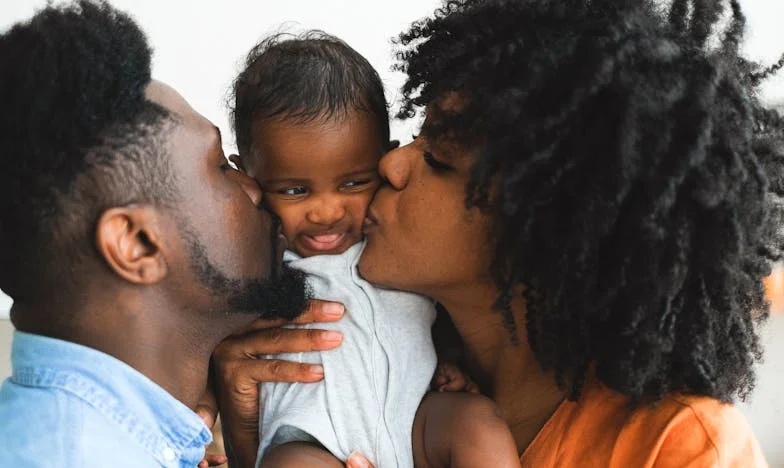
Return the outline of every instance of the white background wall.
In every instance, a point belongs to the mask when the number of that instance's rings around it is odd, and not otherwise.
[[[227,154],[234,149],[233,136],[228,125],[225,103],[227,91],[245,53],[262,35],[282,29],[297,31],[309,28],[318,28],[341,37],[367,58],[378,70],[387,88],[389,100],[395,103],[403,76],[389,71],[393,61],[389,39],[401,31],[412,21],[430,13],[438,4],[438,0],[288,0],[284,1],[202,0],[112,0],[116,6],[133,14],[145,30],[155,50],[153,75],[177,89],[194,107],[221,128]],[[760,384],[750,404],[742,405],[764,446],[772,466],[784,467],[784,449],[775,425],[784,418],[784,399],[779,392],[784,389],[784,315],[772,318],[766,333],[767,361],[761,372]],[[784,16],[784,2],[779,0],[741,0],[749,20],[749,31],[745,48],[750,56],[768,63],[775,61],[784,50],[784,34],[779,23]],[[10,24],[29,17],[46,2],[42,0],[1,0],[0,5],[0,31],[4,31]],[[0,292],[0,380],[9,374],[10,324],[5,320],[11,301]],[[763,97],[772,102],[784,102],[784,72],[764,86]],[[392,129],[393,137],[406,141],[412,132],[412,125],[395,122]]]
[[[145,30],[155,50],[153,75],[177,89],[194,107],[221,128],[227,154],[234,149],[233,136],[228,125],[225,103],[228,89],[245,53],[262,35],[283,29],[296,31],[309,28],[318,28],[341,37],[367,58],[378,70],[386,86],[390,102],[396,102],[403,75],[389,71],[393,61],[390,39],[405,28],[412,21],[427,15],[440,3],[436,0],[398,0],[394,2],[379,0],[297,0],[252,2],[240,0],[113,0],[116,6],[133,14]],[[745,48],[750,56],[766,63],[773,63],[784,50],[784,35],[779,24],[784,15],[784,1],[764,0],[742,0],[750,25]],[[3,0],[0,4],[0,32],[17,21],[30,17],[36,9],[45,4],[45,0]],[[784,102],[784,72],[767,82],[763,90],[763,97],[772,102]],[[392,136],[404,141],[410,137],[412,123],[393,122]],[[10,300],[0,292],[0,319],[7,317]]]

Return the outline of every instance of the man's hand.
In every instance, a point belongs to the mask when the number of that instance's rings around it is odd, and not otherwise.
[[[209,386],[197,405],[196,412],[204,421],[207,426],[212,430],[216,422],[217,406],[215,396],[210,385]],[[228,461],[226,456],[221,454],[211,454],[207,453],[202,461],[198,464],[198,468],[205,468],[222,465]]]
[[[280,328],[288,322],[258,319],[244,331],[231,336],[218,345],[213,354],[217,399],[203,398],[197,411],[205,420],[214,422],[220,407],[226,446],[230,449],[240,467],[253,466],[258,448],[259,416],[259,402],[258,385],[262,382],[282,381],[287,382],[315,382],[323,379],[324,373],[322,366],[269,359],[263,359],[263,355],[283,353],[292,353],[332,349],[341,344],[343,337],[339,332],[322,330]],[[343,315],[345,309],[341,304],[314,300],[309,305],[307,310],[292,323],[301,324],[338,321]],[[348,466],[360,467],[364,466],[355,464]]]

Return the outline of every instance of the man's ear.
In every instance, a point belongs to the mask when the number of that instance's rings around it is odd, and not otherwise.
[[[164,255],[161,231],[163,229],[157,211],[152,207],[131,205],[123,207],[116,207],[105,211],[99,218],[96,229],[96,247],[110,268],[117,274],[127,281],[138,284],[154,284],[164,279],[168,271],[166,259]]]

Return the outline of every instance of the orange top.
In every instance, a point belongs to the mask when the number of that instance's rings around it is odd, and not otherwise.
[[[626,397],[600,384],[595,384],[585,388],[578,402],[564,401],[520,458],[523,467],[610,467],[615,468],[644,467],[768,467],[762,451],[746,420],[735,407],[711,398],[674,395],[666,397],[655,405],[629,410]]]

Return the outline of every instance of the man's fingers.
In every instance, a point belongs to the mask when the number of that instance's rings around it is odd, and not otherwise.
[[[273,328],[271,329],[260,330],[238,337],[230,338],[221,343],[215,352],[221,362],[233,359],[243,359],[268,354],[293,353],[332,349],[340,345],[344,336],[339,332],[330,330],[281,328]]]
[[[203,460],[202,459],[198,465],[198,468],[207,468],[213,466],[219,466],[225,464],[228,460],[225,455],[215,454],[207,454]]]
[[[324,376],[324,371],[321,365],[294,362],[281,360],[267,359],[261,359],[257,360],[250,360],[242,363],[241,368],[237,370],[238,374],[248,379],[245,384],[257,385],[262,382],[316,382],[322,380]],[[241,392],[243,389],[236,389]]]
[[[204,421],[209,428],[213,428],[217,418],[218,411],[218,407],[216,399],[212,389],[208,387],[204,394],[202,396],[197,404],[195,411]]]
[[[340,303],[318,300],[311,300],[303,314],[293,322],[296,323],[301,324],[317,322],[331,322],[336,321],[342,318],[345,312],[345,307]]]
[[[313,300],[309,301],[308,305],[301,315],[293,321],[258,319],[253,322],[239,334],[279,327],[286,324],[307,324],[317,322],[331,322],[339,320],[344,315],[345,309],[343,305],[339,303],[319,300]]]
[[[227,463],[228,459],[225,455],[221,455],[216,454],[212,455],[207,455],[206,458],[208,462],[208,466],[219,466]]]

